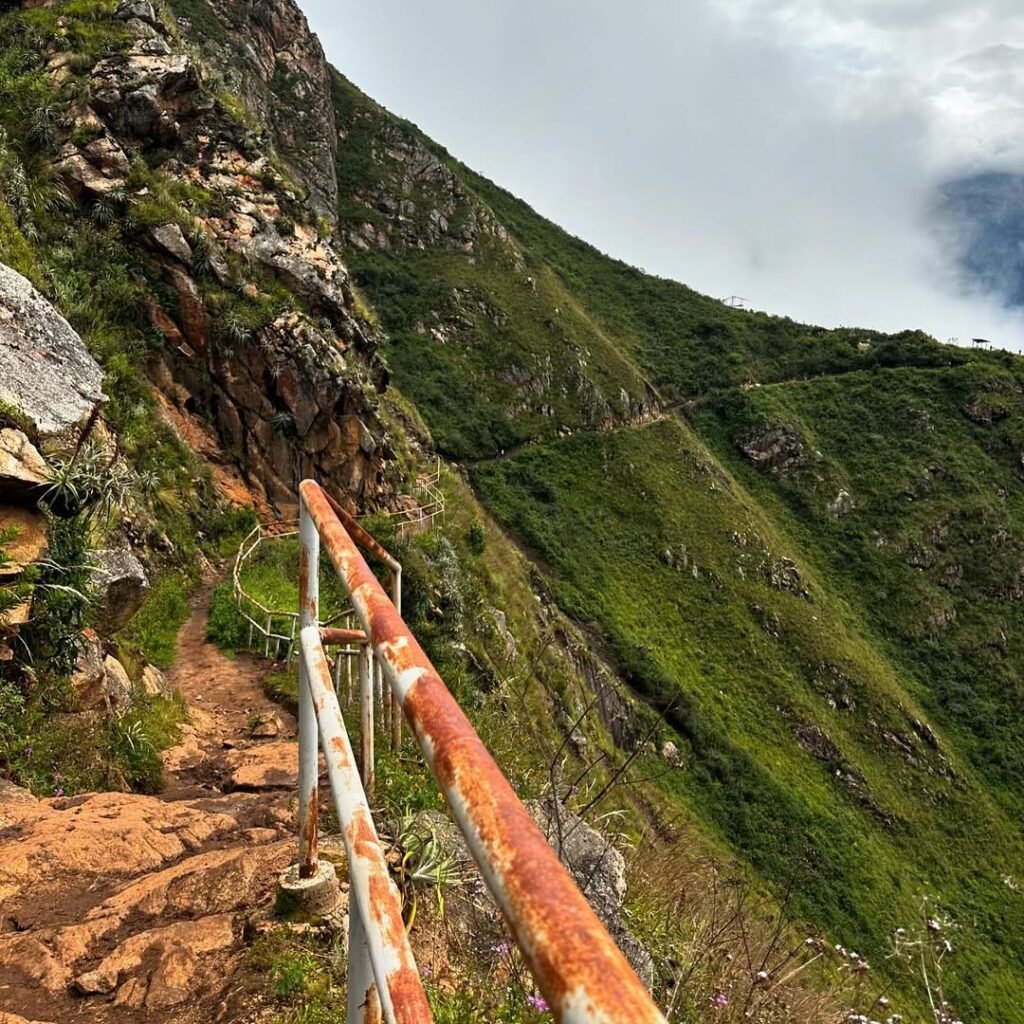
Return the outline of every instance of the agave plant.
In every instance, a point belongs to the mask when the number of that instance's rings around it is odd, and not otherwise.
[[[402,855],[397,871],[397,880],[407,907],[407,927],[411,929],[416,917],[420,891],[425,888],[433,890],[437,902],[439,914],[443,917],[445,910],[445,890],[454,887],[459,887],[465,882],[456,857],[445,849],[433,826],[418,816],[406,811],[399,822],[395,839]]]
[[[43,103],[30,109],[27,113],[27,123],[26,134],[29,141],[34,147],[41,150],[50,147],[56,140],[58,127],[62,113],[60,105],[56,103]]]
[[[124,504],[132,488],[132,473],[117,456],[112,457],[98,445],[90,443],[69,458],[56,458],[53,462],[52,482],[43,499],[48,506],[59,505],[71,513],[110,518],[117,507]]]
[[[243,317],[233,310],[229,310],[221,318],[218,326],[223,337],[231,343],[238,345],[243,343],[249,339],[251,332],[250,326]]]

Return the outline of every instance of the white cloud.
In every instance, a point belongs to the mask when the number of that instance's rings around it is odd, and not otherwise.
[[[414,5],[398,0],[350,6],[340,20],[333,0],[305,0],[305,7],[333,62],[367,92],[420,125],[464,160],[530,202],[546,215],[613,254],[716,295],[743,294],[756,306],[822,323],[856,323],[890,329],[919,326],[941,337],[984,335],[1021,347],[1024,327],[989,301],[955,295],[951,269],[926,220],[933,188],[946,174],[970,168],[1024,169],[1024,59],[1024,21],[1017,2],[966,3],[961,0],[707,0],[683,4],[666,0],[516,0],[444,0]]]

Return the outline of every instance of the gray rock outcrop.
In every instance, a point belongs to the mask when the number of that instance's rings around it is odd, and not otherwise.
[[[629,929],[625,923],[622,912],[627,888],[625,859],[609,838],[591,827],[561,804],[557,807],[549,800],[527,801],[525,805],[573,877],[594,911],[604,924],[643,983],[650,989],[654,980],[654,962],[650,953]]]
[[[90,553],[97,566],[93,572],[93,580],[101,594],[99,611],[97,617],[98,628],[105,634],[115,632],[129,621],[142,605],[150,585],[145,570],[137,558],[129,550],[103,550]]]
[[[103,373],[79,336],[70,325],[27,279],[5,265],[0,264],[0,400],[12,405],[32,423],[44,448],[77,439],[77,428],[89,419],[95,408],[106,400],[102,390]]]

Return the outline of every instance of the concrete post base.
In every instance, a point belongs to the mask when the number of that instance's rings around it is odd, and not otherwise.
[[[277,908],[280,913],[286,914],[296,910],[325,919],[334,926],[341,927],[347,912],[347,900],[340,890],[334,865],[327,860],[319,860],[314,876],[306,879],[300,878],[297,863],[290,866],[279,876]]]

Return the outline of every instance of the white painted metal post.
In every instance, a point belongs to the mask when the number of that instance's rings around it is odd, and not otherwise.
[[[380,1003],[367,944],[365,930],[357,901],[352,899],[349,911],[348,961],[347,966],[347,1024],[379,1024],[382,1019]]]
[[[393,751],[398,752],[401,746],[402,714],[396,693],[392,687],[388,686],[389,695],[391,737],[391,747]],[[401,615],[402,590],[401,565],[392,570],[391,582],[392,586],[392,601],[398,614]]]
[[[318,726],[305,661],[299,658],[299,703],[298,728],[299,750],[299,873],[301,878],[314,877],[318,858],[317,842],[318,822]],[[300,566],[299,577],[300,621],[303,628],[310,626],[319,627],[319,533],[303,502],[300,500]]]
[[[360,766],[363,785],[368,801],[373,799],[375,775],[374,756],[374,681],[375,671],[372,651],[368,642],[359,646],[358,673],[360,704],[360,747],[361,753]]]

